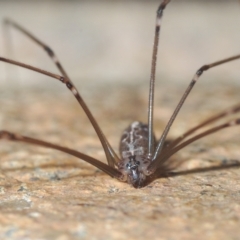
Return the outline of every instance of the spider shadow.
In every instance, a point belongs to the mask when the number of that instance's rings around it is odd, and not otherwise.
[[[29,180],[35,181],[39,180],[43,181],[54,180],[68,179],[76,177],[80,175],[83,177],[88,177],[93,176],[94,170],[92,167],[84,166],[84,169],[81,164],[77,163],[60,163],[56,164],[52,163],[43,163],[45,164],[40,164],[37,166],[28,166],[16,167],[6,168],[2,169],[2,171],[11,173],[12,172],[22,170],[28,171],[28,170],[32,171],[40,169],[48,169],[53,172],[51,173],[47,179],[44,177],[39,176],[37,177],[33,177]],[[79,169],[84,171],[80,173],[77,173],[71,172],[71,169]],[[53,179],[52,175],[53,176],[55,177]],[[58,176],[61,175],[63,176]]]
[[[157,179],[162,178],[174,177],[187,175],[192,174],[209,172],[223,170],[238,168],[240,168],[240,161],[238,160],[231,160],[231,162],[229,164],[228,162],[221,165],[207,167],[201,168],[203,167],[193,169],[176,171],[176,173],[172,167],[170,170],[168,166],[163,166],[163,169],[159,170],[157,173],[152,176],[149,177],[143,187],[147,186],[148,185]],[[184,162],[183,160],[179,165]]]

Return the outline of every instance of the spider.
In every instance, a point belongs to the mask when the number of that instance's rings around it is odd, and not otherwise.
[[[54,74],[26,64],[12,60],[0,57],[1,61],[28,69],[61,81],[72,93],[86,114],[96,132],[105,153],[107,164],[96,159],[81,152],[61,146],[44,141],[3,130],[0,131],[0,139],[27,143],[39,146],[58,150],[81,159],[101,170],[110,176],[124,182],[127,182],[137,189],[145,186],[154,178],[166,175],[166,173],[170,171],[169,162],[170,157],[183,148],[193,142],[201,138],[225,128],[231,127],[240,124],[240,119],[237,118],[206,130],[191,137],[198,130],[222,118],[240,111],[240,105],[235,106],[211,117],[189,130],[177,138],[167,144],[166,138],[171,127],[174,121],[190,92],[202,74],[209,69],[240,58],[240,54],[228,58],[205,65],[197,70],[191,81],[180,100],[161,135],[160,139],[156,140],[153,131],[154,92],[155,74],[156,70],[157,54],[161,22],[164,10],[170,0],[163,0],[157,9],[155,31],[152,59],[149,93],[148,114],[148,124],[143,123],[136,121],[131,124],[124,131],[120,141],[120,158],[114,151],[85,102],[63,68],[55,54],[51,48],[15,22],[8,19],[4,21],[7,25],[11,26],[20,31],[45,50],[61,73],[61,75]]]

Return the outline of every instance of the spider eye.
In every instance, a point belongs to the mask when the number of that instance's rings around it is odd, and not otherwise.
[[[129,170],[130,167],[130,164],[128,163],[127,162],[126,166]]]

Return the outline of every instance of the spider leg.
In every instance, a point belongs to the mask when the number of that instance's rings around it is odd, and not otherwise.
[[[96,121],[91,112],[87,106],[85,102],[80,95],[77,89],[74,85],[73,83],[68,76],[66,72],[62,66],[53,50],[47,45],[32,34],[24,28],[15,22],[9,19],[5,19],[4,22],[7,26],[11,26],[18,30],[22,33],[26,35],[28,37],[34,42],[45,50],[49,56],[55,64],[58,69],[64,77],[64,82],[68,88],[69,89],[70,89],[74,96],[77,100],[86,114],[89,119],[99,138],[104,149],[107,160],[109,165],[113,167],[115,163],[115,166],[119,160],[118,156],[116,154],[107,140],[105,136]]]
[[[159,39],[160,30],[161,26],[161,22],[163,14],[163,12],[166,6],[170,1],[171,0],[163,0],[163,1],[158,8],[157,12],[155,29],[155,33],[154,40],[152,57],[151,70],[150,82],[149,91],[148,112],[148,158],[151,159],[154,152],[154,143],[153,124],[153,119],[154,99],[154,91],[155,79],[156,71],[157,55]]]
[[[164,154],[167,149],[167,151],[174,148],[176,146],[186,138],[190,135],[194,133],[198,130],[216,121],[220,120],[225,117],[238,113],[240,110],[240,104],[236,105],[223,111],[207,119],[201,123],[194,127],[190,129],[184,133],[179,137],[170,142],[166,149],[162,150]]]
[[[198,70],[197,71],[194,76],[184,93],[179,102],[173,113],[164,130],[156,146],[154,155],[152,159],[152,163],[149,165],[148,169],[148,173],[149,175],[153,173],[158,167],[159,164],[161,164],[159,156],[161,155],[163,148],[165,140],[172,125],[178,113],[195,84],[202,74],[209,69],[220,65],[229,62],[236,60],[240,58],[240,55],[236,55],[210,64],[204,65]]]
[[[159,156],[158,165],[157,165],[158,167],[168,160],[171,156],[180,150],[193,142],[206,136],[216,132],[222,129],[235,126],[240,125],[240,118],[238,118],[222,124],[221,124],[218,126],[214,127],[202,132],[191,138],[185,141],[172,149],[171,149],[163,154],[162,156]]]
[[[67,78],[59,75],[55,74],[49,72],[29,65],[12,60],[0,57],[0,61],[1,61],[15,65],[34,71],[48,76],[56,79],[60,81],[66,85],[68,89],[70,89],[74,94],[74,95],[84,110],[91,122],[95,129],[104,149],[105,153],[109,166],[114,166],[119,160],[119,159],[110,145],[103,134],[95,119],[88,108],[84,101],[78,93],[75,87],[71,84]]]
[[[45,50],[49,56],[55,64],[58,69],[61,73],[62,75],[68,79],[70,79],[69,78],[66,72],[62,66],[53,50],[47,45],[37,38],[32,34],[24,28],[12,20],[7,18],[3,20],[5,21],[4,22],[5,26],[11,26],[16,29],[20,31],[22,33],[28,37],[34,42]]]
[[[163,151],[165,151],[164,144],[167,136],[172,124],[175,119],[185,100],[198,79],[202,74],[202,73],[210,68],[217,66],[221,64],[235,60],[240,58],[240,55],[238,55],[219,61],[206,65],[202,66],[196,73],[190,84],[183,95],[173,114],[164,130],[162,135],[158,143],[156,148],[154,150],[153,119],[154,97],[155,74],[156,72],[157,53],[158,49],[159,37],[163,12],[165,8],[170,1],[171,0],[163,0],[159,7],[157,11],[155,32],[152,57],[151,72],[149,91],[148,114],[148,158],[152,160],[152,164],[148,167],[150,172],[155,171],[152,169],[156,169],[157,162],[155,161],[161,153]],[[182,136],[169,145],[168,148],[169,149],[175,146],[187,136],[194,132],[196,130],[203,126],[204,126],[209,123],[203,122],[201,126],[201,124],[195,128],[191,129]],[[208,119],[212,122],[216,120]]]
[[[62,152],[67,153],[71,155],[81,159],[96,167],[104,172],[110,176],[116,178],[120,180],[122,179],[122,174],[116,169],[102,162],[83,153],[64,147],[54,144],[40,140],[33,138],[16,134],[8,131],[1,130],[0,133],[0,139],[3,139],[11,141],[22,142],[31,144],[39,146],[58,150]]]

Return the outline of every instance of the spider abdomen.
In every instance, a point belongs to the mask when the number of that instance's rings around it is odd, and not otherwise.
[[[140,187],[144,181],[146,177],[145,172],[147,168],[151,162],[151,160],[147,158],[148,152],[148,125],[140,122],[135,121],[127,128],[124,131],[120,141],[120,149],[121,161],[119,162],[118,169],[125,175],[125,179],[131,184],[136,187]]]
[[[120,149],[119,147],[120,154],[122,159],[124,159],[131,156],[147,155],[148,137],[148,125],[137,121],[134,121],[129,127],[125,129],[122,135],[120,142]]]

